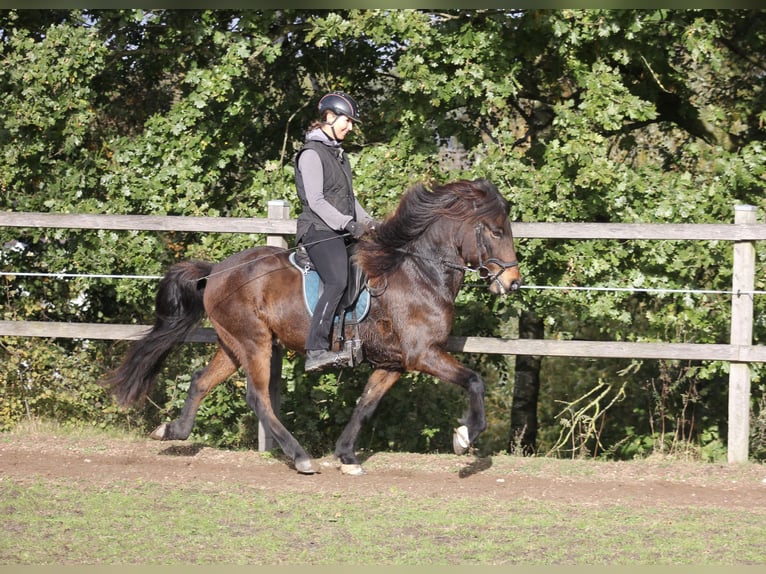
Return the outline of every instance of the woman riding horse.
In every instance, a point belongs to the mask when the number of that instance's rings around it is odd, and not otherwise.
[[[379,224],[373,237],[360,241],[356,260],[366,275],[372,298],[368,317],[356,326],[366,359],[374,368],[350,419],[336,443],[335,452],[344,473],[359,474],[363,471],[354,449],[361,426],[372,415],[383,396],[405,371],[420,371],[461,387],[468,393],[469,410],[453,441],[456,453],[464,453],[486,427],[484,404],[485,383],[479,374],[461,364],[445,350],[453,322],[456,298],[466,273],[479,273],[494,294],[501,295],[517,290],[521,282],[509,217],[509,204],[491,182],[481,179],[432,186],[415,185],[404,194],[395,212]],[[122,406],[142,400],[152,388],[165,356],[187,337],[206,313],[218,336],[218,347],[210,363],[193,377],[183,409],[178,419],[160,425],[150,436],[162,440],[184,440],[190,435],[199,405],[210,390],[242,367],[247,377],[247,402],[301,474],[316,473],[314,462],[273,411],[270,395],[271,378],[282,358],[279,346],[302,352],[305,347],[310,318],[303,302],[301,272],[289,262],[290,250],[269,246],[260,246],[236,254],[217,264],[192,260],[174,265],[162,279],[157,293],[154,325],[144,338],[134,342],[122,364],[105,380]]]

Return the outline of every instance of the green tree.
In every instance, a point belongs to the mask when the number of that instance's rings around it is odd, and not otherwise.
[[[312,10],[0,10],[0,208],[19,211],[245,216],[264,216],[268,199],[289,199],[297,209],[291,162],[321,91],[343,88],[357,96],[365,120],[351,145],[357,193],[376,215],[384,216],[413,181],[487,176],[509,195],[515,221],[730,222],[737,202],[764,206],[764,46],[766,14],[759,10]],[[525,412],[539,417],[538,447],[550,450],[560,431],[559,405],[608,386],[604,404],[621,397],[599,421],[600,435],[582,434],[578,452],[628,456],[657,439],[658,429],[700,444],[725,437],[726,365],[709,362],[552,360],[515,362],[513,358],[465,356],[488,376],[491,426],[481,446],[491,451],[509,447],[508,420],[515,394],[534,397]],[[546,336],[653,341],[725,342],[728,336],[728,297],[524,289],[519,297],[493,301],[483,289],[464,289],[455,333],[509,336],[528,331],[519,318],[537,318]],[[730,246],[719,243],[520,240],[518,246],[527,285],[726,289],[730,286]],[[158,275],[173,261],[190,257],[217,260],[262,238],[212,234],[75,231],[48,229],[2,229],[2,270]],[[5,276],[2,318],[145,323],[151,321],[153,290],[144,281]],[[383,405],[366,443],[372,448],[448,449],[448,429],[463,397],[415,375],[402,381]],[[363,369],[346,380],[303,378],[286,358],[286,405],[296,429],[305,428],[323,449],[337,433],[364,377]],[[199,429],[229,444],[247,441],[230,433],[247,411],[236,382],[216,395]],[[207,358],[207,349],[185,350],[167,367],[158,401],[167,400]],[[92,353],[105,368],[119,359],[123,346],[60,340],[61,352],[76,357]],[[3,358],[22,365],[21,353],[34,357],[37,375],[55,370],[36,340],[4,345]],[[402,426],[400,412],[417,402],[416,416]],[[514,378],[515,370],[531,364],[537,376]],[[760,318],[753,337],[762,343],[766,326]],[[94,375],[71,368],[68,376],[92,379]],[[522,389],[522,380],[540,381],[540,388]],[[762,368],[757,368],[754,385],[762,391]],[[763,300],[756,298],[756,316],[763,318]],[[765,248],[758,246],[759,265],[763,266]]]

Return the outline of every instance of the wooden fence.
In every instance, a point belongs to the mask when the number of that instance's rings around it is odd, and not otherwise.
[[[730,463],[748,461],[748,452],[751,382],[750,363],[766,362],[766,346],[752,344],[755,267],[755,242],[766,240],[766,224],[757,222],[757,209],[752,206],[736,206],[734,224],[623,224],[601,223],[513,223],[515,238],[645,240],[721,240],[734,242],[730,344],[649,343],[569,340],[501,339],[481,337],[450,337],[448,347],[452,352],[550,356],[728,361],[730,365],[728,420],[728,459]],[[290,218],[289,204],[284,201],[269,201],[268,218],[244,218],[28,213],[0,212],[0,227],[209,232],[265,234],[269,245],[288,246],[284,236],[295,235],[296,221]],[[150,325],[119,325],[22,321],[0,321],[0,336],[126,340],[141,338]],[[215,333],[209,328],[199,328],[188,337],[188,342],[215,342]],[[271,439],[262,428],[258,444],[270,449]]]

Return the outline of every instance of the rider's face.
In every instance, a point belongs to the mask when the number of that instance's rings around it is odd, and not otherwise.
[[[332,129],[334,137],[339,140],[343,140],[348,133],[352,131],[354,123],[352,119],[344,115],[337,115],[330,113],[327,118],[327,127]]]

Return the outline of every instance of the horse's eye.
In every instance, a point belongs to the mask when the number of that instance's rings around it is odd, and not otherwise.
[[[490,232],[491,236],[495,239],[498,239],[502,237],[502,231],[498,230],[491,230]]]

